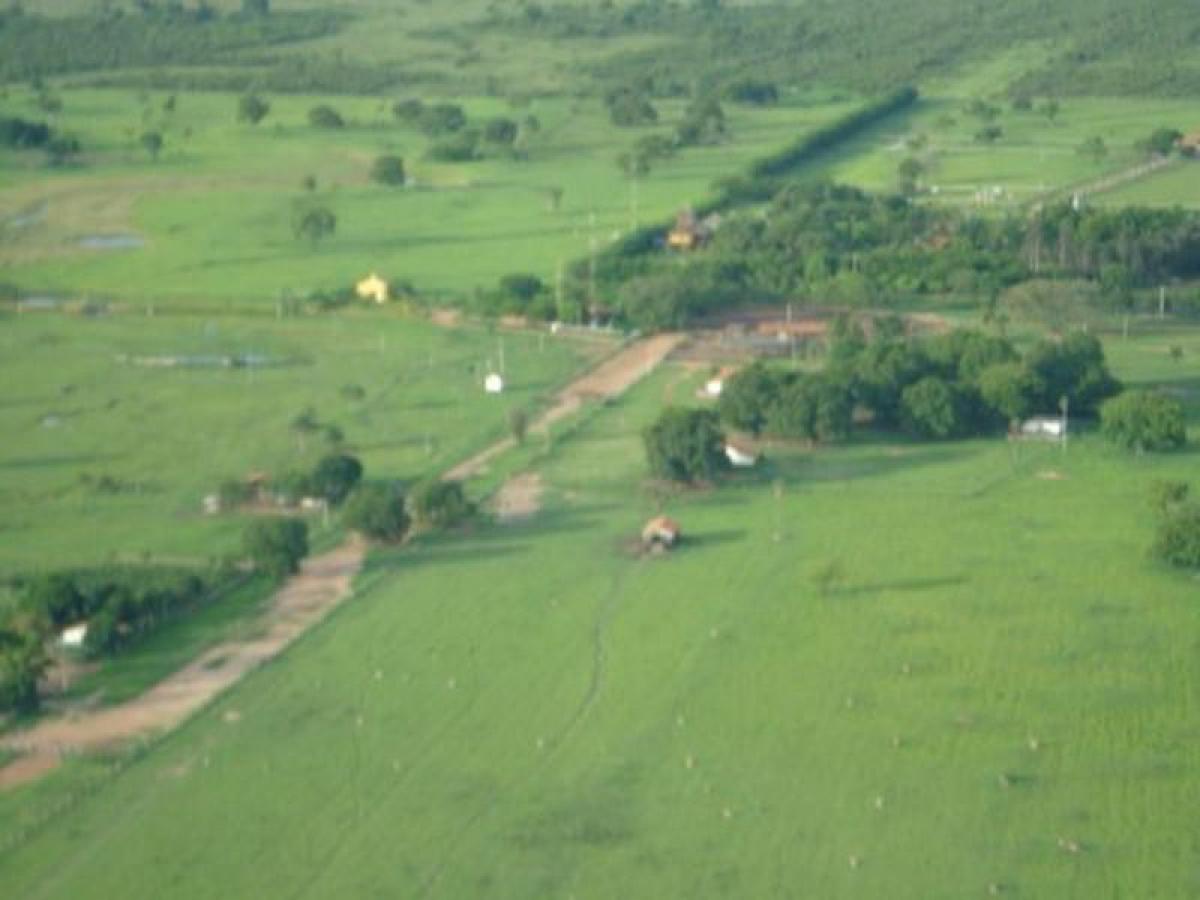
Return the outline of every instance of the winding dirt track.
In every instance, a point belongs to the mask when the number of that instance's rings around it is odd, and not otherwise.
[[[0,788],[31,780],[55,767],[64,753],[83,753],[115,747],[127,741],[172,729],[263,662],[275,656],[350,594],[352,581],[361,566],[366,550],[364,542],[352,538],[330,552],[305,560],[299,573],[287,581],[276,595],[263,621],[264,631],[254,639],[222,642],[136,699],[108,708],[43,720],[31,728],[2,738],[0,747],[22,753],[11,765],[0,769]]]
[[[352,538],[333,550],[305,561],[300,572],[287,581],[276,595],[262,622],[262,633],[253,639],[221,642],[138,698],[115,706],[45,719],[27,729],[0,738],[0,748],[21,754],[0,771],[0,789],[29,782],[57,767],[64,754],[95,752],[173,729],[255,668],[275,656],[352,594],[352,584],[365,558],[366,544]],[[538,433],[575,411],[588,399],[615,397],[627,390],[661,363],[685,339],[685,335],[664,333],[631,344],[565,388],[531,428]],[[501,441],[445,473],[447,479],[465,480],[484,470],[490,461],[512,447],[512,439]]]

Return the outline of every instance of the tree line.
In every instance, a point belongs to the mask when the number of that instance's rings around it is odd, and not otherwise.
[[[250,3],[241,11],[223,15],[206,2],[189,8],[180,3],[144,3],[138,13],[127,12],[117,7],[88,14],[51,18],[27,12],[18,6],[0,12],[0,81],[26,80],[64,73],[161,66],[247,64],[244,54],[257,49],[319,38],[336,32],[348,21],[345,13],[334,11],[297,11],[266,14]]]
[[[1094,415],[1101,403],[1119,392],[1120,386],[1107,367],[1102,347],[1095,337],[1078,331],[1061,341],[1042,340],[1023,355],[1005,338],[965,329],[923,339],[905,335],[899,319],[879,319],[870,341],[858,321],[843,315],[832,328],[828,366],[818,373],[802,373],[757,363],[738,372],[724,387],[717,407],[723,422],[732,428],[754,435],[832,443],[847,439],[856,421],[868,420],[873,428],[902,431],[919,439],[948,439],[995,433],[1034,414],[1057,415],[1065,408],[1080,416]]]

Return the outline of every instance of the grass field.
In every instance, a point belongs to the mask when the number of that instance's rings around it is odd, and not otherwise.
[[[62,128],[78,134],[88,150],[83,166],[53,172],[11,154],[0,160],[0,218],[5,224],[0,252],[6,279],[34,291],[101,294],[134,301],[271,306],[283,295],[348,285],[368,271],[410,280],[420,291],[461,296],[514,271],[530,271],[551,282],[558,266],[578,260],[640,222],[659,221],[706,195],[712,182],[850,108],[847,102],[727,112],[732,139],[723,144],[686,150],[634,184],[620,172],[615,159],[641,135],[665,132],[683,114],[683,102],[660,103],[663,122],[656,128],[614,129],[599,100],[540,99],[515,109],[503,101],[485,98],[464,101],[471,120],[481,123],[494,116],[538,116],[543,129],[530,140],[528,161],[494,158],[465,165],[425,161],[426,137],[391,120],[390,103],[374,98],[271,97],[272,113],[258,128],[234,123],[235,96],[180,94],[175,114],[161,111],[166,94],[113,91],[65,91]],[[291,223],[297,203],[324,203],[338,216],[337,234],[315,248],[292,237]],[[372,184],[367,177],[373,159],[384,152],[402,155],[415,186],[399,190]],[[306,124],[307,111],[321,101],[334,105],[351,124],[342,130],[320,131]],[[148,127],[164,130],[166,145],[157,162],[151,162],[137,139]],[[80,240],[116,236],[144,242],[140,247],[89,251]],[[32,96],[15,92],[0,110],[33,116]],[[319,188],[310,194],[301,187],[304,176],[315,176]],[[550,202],[553,187],[562,190],[559,209]]]
[[[1082,187],[1143,163],[1145,156],[1135,146],[1157,128],[1170,126],[1186,132],[1200,125],[1200,112],[1187,101],[1110,98],[1074,98],[1061,101],[1061,111],[1053,121],[1038,111],[1017,112],[1003,99],[992,100],[1003,110],[995,123],[1004,133],[995,143],[983,144],[973,138],[985,123],[965,111],[966,103],[989,92],[970,93],[975,82],[969,79],[958,85],[947,85],[927,91],[915,114],[849,143],[821,168],[825,176],[876,190],[891,190],[898,184],[897,166],[911,155],[925,165],[922,184],[937,195],[926,195],[937,201],[1007,208]],[[1165,173],[1122,186],[1117,192],[1097,194],[1095,201],[1105,203],[1200,206],[1200,181],[1192,164],[1182,163]],[[1093,137],[1102,138],[1109,152],[1099,160],[1079,153],[1080,144]],[[978,204],[977,193],[999,187],[1001,197]],[[919,148],[910,146],[915,137]]]
[[[635,559],[627,544],[656,503],[644,490],[638,431],[669,395],[686,396],[688,383],[669,366],[622,401],[592,416],[539,469],[549,488],[546,509],[528,524],[430,540],[373,556],[355,599],[274,666],[262,671],[109,782],[95,763],[79,761],[49,782],[0,798],[13,823],[35,823],[73,790],[80,796],[70,815],[50,819],[0,860],[0,876],[16,896],[212,896],[353,896],[987,897],[990,884],[1013,896],[1193,896],[1200,889],[1193,826],[1198,789],[1194,580],[1160,570],[1144,557],[1153,522],[1145,491],[1151,479],[1194,475],[1195,453],[1132,458],[1084,434],[1067,450],[984,440],[931,446],[865,438],[848,447],[811,453],[775,450],[762,477],[666,501],[690,540],[668,559]],[[1188,398],[1193,427],[1200,421],[1195,379],[1163,350],[1174,342],[1193,360],[1200,349],[1196,333],[1171,331],[1110,342],[1115,368],[1128,382],[1165,382]],[[824,592],[816,575],[841,568]]]
[[[303,318],[205,317],[120,315],[87,319],[47,313],[10,316],[0,323],[0,375],[11,388],[0,403],[0,426],[7,438],[0,454],[0,508],[4,509],[0,572],[144,557],[200,561],[238,551],[242,521],[238,516],[201,516],[201,499],[227,478],[242,478],[256,469],[276,474],[310,466],[331,447],[321,433],[299,434],[289,426],[308,408],[321,424],[341,428],[347,447],[361,457],[369,477],[411,479],[430,476],[505,432],[510,407],[535,407],[585,361],[604,351],[605,343],[472,328],[447,329],[378,311]],[[486,397],[480,385],[487,370],[498,366],[502,352],[509,386],[503,397]],[[272,366],[230,368],[210,360],[235,354],[258,355]],[[195,359],[196,367],[161,368],[136,364],[136,360],[169,356]]]

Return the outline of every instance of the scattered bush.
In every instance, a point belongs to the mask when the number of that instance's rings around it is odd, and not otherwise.
[[[1152,553],[1156,558],[1173,566],[1191,569],[1200,568],[1200,502],[1186,502],[1172,508],[1161,517],[1152,549]]]
[[[363,484],[356,489],[347,502],[343,512],[343,522],[349,528],[371,539],[388,542],[396,542],[402,539],[408,531],[410,521],[405,508],[405,497],[397,486],[388,484]]]
[[[371,167],[370,178],[375,182],[389,186],[404,186],[406,179],[406,173],[403,159],[394,155],[386,155],[376,158]]]
[[[345,123],[341,115],[331,106],[322,104],[311,108],[308,113],[308,122],[314,127],[324,129],[339,129],[344,127]]]
[[[325,457],[319,461],[311,476],[311,487],[319,495],[335,506],[340,505],[350,494],[360,482],[363,472],[363,466],[356,457],[346,454],[336,454]]]
[[[1159,513],[1165,515],[1188,501],[1190,494],[1190,486],[1187,482],[1175,480],[1158,480],[1152,484],[1150,490],[1152,507]]]
[[[244,549],[257,568],[278,579],[297,572],[301,561],[308,553],[308,525],[302,520],[286,518],[265,518],[250,523],[243,535]]]
[[[905,430],[916,436],[942,440],[964,435],[969,429],[965,407],[959,392],[954,385],[937,376],[927,376],[903,390],[901,397],[901,415]]]
[[[1126,392],[1105,402],[1100,409],[1102,434],[1113,443],[1138,453],[1176,449],[1186,444],[1186,421],[1183,406],[1178,400],[1156,392],[1138,390]]]
[[[466,497],[461,483],[457,481],[434,480],[419,486],[410,497],[410,505],[413,517],[418,524],[425,528],[441,529],[453,527],[464,522],[474,514],[476,508]]]

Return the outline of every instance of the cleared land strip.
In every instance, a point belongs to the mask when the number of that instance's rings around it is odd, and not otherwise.
[[[263,620],[264,632],[256,639],[225,642],[216,646],[139,697],[116,706],[45,719],[28,729],[0,738],[0,747],[21,754],[0,771],[0,790],[34,780],[57,766],[64,754],[95,752],[173,729],[259,665],[277,655],[351,594],[353,582],[365,559],[366,544],[352,538],[331,551],[304,561],[300,572],[280,588]],[[567,386],[532,426],[541,431],[578,409],[589,398],[615,397],[628,389],[662,362],[684,339],[684,335],[666,333],[635,342]],[[465,479],[481,471],[488,462],[512,446],[511,439],[497,443],[446,473],[446,478]]]
[[[635,384],[655,368],[686,339],[686,335],[678,333],[666,333],[636,341],[573,382],[558,395],[552,405],[532,423],[531,432],[544,433],[550,426],[575,412],[589,399],[605,399],[618,396]],[[491,461],[513,447],[515,442],[509,437],[496,443],[446,472],[443,477],[447,480],[466,480],[482,472]]]

